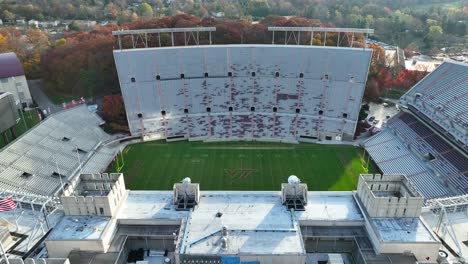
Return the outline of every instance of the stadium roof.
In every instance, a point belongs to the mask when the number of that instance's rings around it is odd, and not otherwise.
[[[280,191],[202,191],[199,203],[194,211],[175,211],[172,191],[129,191],[126,199],[120,207],[115,221],[107,217],[89,216],[67,216],[54,229],[48,239],[53,240],[94,240],[102,238],[105,229],[112,233],[115,228],[123,229],[138,226],[142,228],[141,235],[148,231],[145,226],[169,225],[174,226],[181,225],[179,250],[180,254],[219,254],[224,255],[254,252],[260,254],[296,255],[305,253],[300,226],[342,226],[343,228],[361,226],[365,224],[364,215],[354,197],[353,192],[308,192],[308,203],[304,211],[291,212],[282,204]],[[371,221],[372,228],[382,241],[411,243],[416,242],[435,242],[435,238],[419,218],[378,218]],[[228,247],[223,249],[220,243],[223,226],[228,228]],[[114,223],[119,222],[120,228]]]
[[[11,52],[9,53],[1,53],[0,56],[0,78],[6,78],[25,75],[25,73],[21,64],[18,58],[15,53]]]

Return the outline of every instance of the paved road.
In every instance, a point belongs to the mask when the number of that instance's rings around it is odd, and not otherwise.
[[[56,105],[52,103],[45,93],[43,92],[42,87],[42,81],[40,80],[28,80],[28,84],[31,94],[32,97],[37,104],[41,109],[49,109],[49,106],[52,113],[54,113],[59,111],[63,109],[60,105]]]

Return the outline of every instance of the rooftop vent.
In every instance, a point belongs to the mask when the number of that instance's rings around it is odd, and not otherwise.
[[[294,175],[288,177],[288,184],[282,183],[282,203],[286,206],[288,210],[292,210],[301,211],[305,210],[305,206],[307,203],[307,185],[302,183],[298,177]]]
[[[223,249],[227,249],[228,243],[227,237],[222,237],[221,240],[221,245]]]
[[[288,183],[291,185],[295,185],[300,184],[300,180],[296,175],[292,175],[288,177]]]
[[[71,140],[71,139],[67,137],[63,137],[62,140],[62,141],[67,142]]]
[[[34,175],[32,174],[27,172],[23,172],[21,175],[21,177],[26,178],[28,178]]]
[[[57,177],[55,178],[62,177],[66,177],[64,175],[60,174],[59,173],[54,171],[51,175],[53,177]]]
[[[173,202],[176,206],[176,210],[190,210],[198,204],[199,200],[199,185],[196,183],[192,183],[190,178],[186,177],[179,183],[174,184]]]

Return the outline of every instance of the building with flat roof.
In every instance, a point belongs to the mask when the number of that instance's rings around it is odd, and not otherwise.
[[[69,210],[65,207],[77,208],[83,200],[110,197],[113,191],[102,192],[101,189],[112,190],[117,193],[124,187],[122,174],[80,175],[80,183],[70,185],[62,199],[76,200],[77,205],[72,202],[63,203],[66,215],[51,232],[45,241],[49,256],[53,258],[66,258],[70,256],[94,254],[111,263],[124,263],[132,260],[151,261],[155,259],[166,258],[175,263],[305,263],[308,255],[330,253],[346,254],[356,263],[431,263],[436,263],[440,242],[420,217],[420,212],[416,207],[420,198],[412,185],[402,175],[360,175],[358,192],[307,192],[307,184],[292,180],[282,185],[281,191],[199,191],[199,185],[187,179],[174,185],[173,191],[127,191],[118,200],[108,199],[115,202],[115,213],[102,215],[98,210],[88,210],[87,216],[83,211]],[[380,207],[397,208],[409,207],[405,214],[376,213],[374,206],[377,202]],[[114,178],[114,185],[101,186],[101,179]],[[390,186],[386,194],[377,184]],[[393,199],[407,200],[401,204]],[[336,262],[337,257],[333,255],[329,259]],[[390,200],[383,204],[379,199]],[[94,184],[97,178],[99,182],[97,188]],[[86,188],[86,198],[82,197]]]

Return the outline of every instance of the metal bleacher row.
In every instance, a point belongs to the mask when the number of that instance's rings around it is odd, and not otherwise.
[[[412,150],[418,153],[420,157],[425,160],[427,165],[433,168],[437,175],[440,175],[441,179],[462,193],[468,193],[468,159],[457,149],[453,147],[442,138],[427,127],[411,114],[403,112],[391,119],[387,124],[390,129]]]
[[[384,174],[404,174],[408,177],[409,181],[413,183],[419,192],[427,199],[431,199],[439,197],[445,197],[451,195],[451,191],[448,187],[443,185],[437,178],[431,170],[429,170],[422,160],[408,149],[404,142],[390,129],[386,129],[363,143],[365,148],[374,161]]]
[[[80,106],[67,110],[48,116],[46,119],[0,151],[0,189],[8,191],[50,196],[59,188],[60,184],[76,173],[79,167],[79,161],[82,163],[89,158],[100,144],[111,137],[98,127],[104,122],[96,115],[88,111],[87,106]]]
[[[261,138],[276,139],[296,139],[300,136],[318,137],[322,133],[332,133],[332,135],[345,135],[352,139],[364,88],[371,52],[366,49],[302,46],[264,45],[218,45],[214,46],[201,46],[122,50],[113,51],[116,63],[130,127],[132,134],[159,134],[165,137],[179,137],[223,139]]]
[[[435,70],[416,85],[399,100],[404,105],[405,105],[415,114],[440,132],[459,144],[464,150],[468,151],[468,111],[467,107],[468,103],[468,65],[464,63],[446,61]]]
[[[409,179],[427,199],[468,193],[468,84],[468,64],[447,61],[418,83],[408,92],[400,98],[400,105],[404,111],[391,118],[387,123],[384,131],[365,141],[363,145],[384,173],[402,173],[407,175]]]

